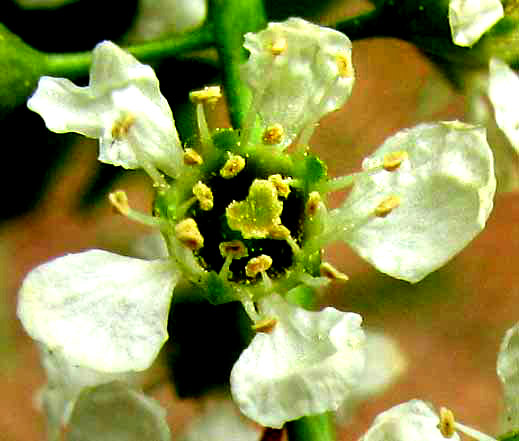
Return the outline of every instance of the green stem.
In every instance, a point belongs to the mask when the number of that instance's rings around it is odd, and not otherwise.
[[[288,423],[286,425],[289,441],[335,441],[335,432],[333,418],[333,414],[330,412],[322,414],[305,417]]]
[[[211,25],[206,25],[198,29],[188,33],[161,40],[129,46],[125,48],[133,55],[143,62],[150,62],[164,58],[181,54],[190,51],[204,49],[211,46],[213,42],[213,34]],[[46,54],[47,62],[46,75],[74,78],[87,75],[91,62],[91,51],[87,52],[61,54],[55,53]]]
[[[214,37],[219,56],[220,65],[223,75],[223,85],[226,96],[231,122],[234,128],[241,128],[250,105],[251,99],[251,93],[240,77],[239,68],[247,59],[247,53],[243,47],[243,37],[245,33],[258,31],[266,26],[266,17],[263,7],[262,0],[212,0],[209,5],[209,19],[214,25]]]

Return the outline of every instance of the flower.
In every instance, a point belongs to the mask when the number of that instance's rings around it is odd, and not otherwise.
[[[448,14],[452,37],[455,44],[459,46],[471,46],[477,42],[492,26],[504,16],[504,10],[501,0],[450,0]]]
[[[482,129],[456,122],[428,124],[398,133],[365,161],[361,173],[334,179],[328,178],[324,163],[306,150],[317,120],[342,105],[350,95],[354,80],[350,41],[341,34],[294,18],[245,37],[251,56],[241,71],[254,96],[243,130],[223,129],[210,132],[205,121],[204,104],[219,99],[219,88],[211,87],[190,95],[197,107],[200,138],[182,150],[169,107],[160,93],[155,73],[113,44],[105,41],[94,49],[90,85],[83,89],[64,79],[43,78],[28,106],[42,115],[49,129],[59,132],[73,131],[100,139],[100,160],[128,168],[143,168],[154,181],[156,192],[152,216],[133,211],[123,191],[112,192],[109,199],[121,214],[159,229],[165,240],[169,256],[147,261],[96,250],[63,256],[31,271],[21,286],[18,314],[28,333],[48,351],[56,351],[69,364],[103,374],[121,374],[148,369],[167,337],[167,315],[174,289],[181,279],[199,290],[213,304],[241,301],[258,334],[240,357],[231,374],[233,393],[242,411],[260,423],[279,427],[288,420],[337,408],[348,397],[362,374],[365,354],[359,316],[329,308],[309,313],[282,300],[347,277],[321,260],[322,248],[332,241],[343,240],[383,272],[415,283],[447,261],[482,229],[491,210],[495,186],[492,157]],[[328,211],[325,202],[329,192],[355,185],[342,207]],[[292,143],[292,154],[284,151]]]

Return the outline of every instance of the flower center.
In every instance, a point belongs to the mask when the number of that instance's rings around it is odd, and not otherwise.
[[[238,132],[231,130],[219,130],[211,137],[215,148],[201,156],[201,161],[187,161],[182,176],[166,190],[159,192],[155,204],[155,214],[175,224],[177,232],[176,237],[184,247],[192,250],[198,265],[203,269],[203,273],[216,275],[224,283],[237,283],[252,286],[258,282],[267,280],[274,281],[288,274],[294,265],[314,275],[315,271],[309,269],[303,248],[306,237],[305,223],[309,218],[306,207],[315,194],[316,184],[326,178],[326,168],[319,159],[306,153],[288,155],[275,149],[266,149],[264,145],[257,147],[243,147],[239,142]],[[178,234],[179,226],[188,223],[193,234],[200,237],[195,248],[192,240],[183,241],[187,234]],[[194,150],[186,149],[186,154],[192,159]]]

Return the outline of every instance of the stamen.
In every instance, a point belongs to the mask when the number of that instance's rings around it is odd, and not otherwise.
[[[245,160],[242,156],[230,154],[230,156],[220,171],[220,175],[225,179],[229,179],[234,177],[244,169],[245,165]]]
[[[442,406],[440,409],[440,422],[438,427],[443,436],[447,438],[451,438],[455,433],[454,424],[455,423],[454,416],[451,410]]]
[[[193,190],[192,188],[193,193],[198,201],[201,209],[205,211],[209,211],[213,208],[214,202],[213,194],[210,188],[205,184],[200,181],[194,185]]]
[[[321,197],[319,192],[315,191],[314,191],[309,194],[308,202],[307,200],[306,207],[306,214],[311,218],[315,216],[317,214],[319,207],[321,203]]]
[[[345,274],[339,271],[333,266],[329,263],[327,262],[323,262],[320,266],[320,272],[321,276],[325,277],[331,280],[342,282],[345,282],[349,280],[349,277]]]
[[[193,166],[201,165],[203,163],[203,159],[201,155],[193,149],[191,148],[186,148],[183,156],[184,164],[188,165]]]
[[[115,121],[111,131],[111,134],[114,141],[120,140],[124,138],[128,133],[131,127],[132,127],[136,120],[135,116],[131,114],[127,113],[122,115],[119,119]]]
[[[158,217],[154,217],[134,210],[130,207],[126,193],[122,190],[116,190],[108,195],[109,200],[116,212],[134,221],[150,227],[157,228],[164,230],[169,228],[169,224],[163,219]]]
[[[399,196],[395,195],[391,195],[378,204],[374,211],[375,216],[383,218],[385,217],[400,205],[401,200]]]
[[[268,145],[274,145],[278,144],[282,141],[284,134],[284,128],[279,124],[277,123],[265,129],[263,134],[262,139],[263,144]]]
[[[339,76],[345,78],[349,78],[353,76],[354,74],[353,68],[350,59],[347,54],[339,52],[336,56],[336,61],[339,73]]]
[[[281,225],[276,225],[272,227],[269,231],[269,238],[277,240],[286,240],[290,237],[291,233],[289,229],[283,225],[279,224]]]
[[[250,259],[245,268],[246,273],[247,277],[253,278],[257,276],[258,273],[263,273],[267,271],[271,267],[272,263],[272,258],[267,255],[263,254],[261,255]]]
[[[204,243],[204,239],[199,230],[195,220],[191,218],[187,218],[178,223],[175,227],[175,231],[177,238],[183,245],[189,249],[194,251],[199,249],[203,247]]]
[[[134,154],[139,164],[151,178],[155,187],[162,188],[168,188],[168,184],[163,176],[140,149],[138,143],[134,143],[130,138],[126,142]],[[136,118],[133,114],[125,113],[118,119],[114,123],[111,130],[111,134],[113,139],[112,145],[116,142],[128,137],[130,130],[134,125],[136,121]]]
[[[408,154],[404,151],[397,151],[386,154],[383,159],[383,166],[384,170],[389,171],[393,171],[399,168],[399,167],[404,160],[408,159]]]
[[[257,322],[252,325],[252,329],[256,332],[269,333],[273,330],[277,323],[277,319],[273,317],[271,317],[259,321]]]
[[[290,189],[290,185],[293,179],[289,177],[284,179],[280,174],[269,175],[268,179],[275,187],[277,191],[279,196],[286,198],[289,194],[291,190]]]
[[[438,425],[438,428],[444,437],[451,438],[454,434],[456,429],[470,437],[475,439],[479,441],[496,441],[496,439],[490,436],[475,429],[460,423],[455,420],[454,416],[452,411],[444,407],[440,408],[440,421]]]
[[[220,86],[207,86],[203,89],[190,92],[189,97],[192,102],[198,104],[203,103],[207,103],[213,105],[220,99],[222,95]]]
[[[203,153],[205,154],[214,147],[212,139],[205,115],[204,104],[205,102],[213,106],[221,96],[220,86],[211,86],[197,91],[190,92],[190,100],[196,104],[197,122],[200,135],[200,139],[203,149]]]
[[[231,257],[234,259],[240,259],[248,256],[248,251],[246,247],[241,240],[234,240],[227,242],[223,242],[219,244],[219,249],[222,257]]]
[[[287,42],[285,38],[281,36],[278,36],[271,46],[271,52],[273,56],[278,56],[280,55],[286,50],[287,46]]]
[[[233,259],[240,259],[248,256],[248,251],[243,242],[237,240],[232,241],[220,243],[219,248],[221,254],[225,259],[224,263],[219,273],[219,275],[222,279],[227,280],[230,272],[229,269]]]

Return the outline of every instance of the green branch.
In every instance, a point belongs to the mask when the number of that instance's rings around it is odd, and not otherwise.
[[[129,46],[124,48],[128,51],[142,62],[150,62],[196,50],[204,49],[213,45],[213,34],[211,25],[204,25],[204,26],[191,32],[161,40]],[[91,52],[60,54],[56,53],[46,54],[47,62],[47,75],[73,78],[87,74],[91,63]]]
[[[215,41],[219,56],[220,65],[223,75],[223,85],[227,100],[232,125],[236,128],[242,127],[251,99],[250,91],[240,77],[239,68],[247,59],[247,53],[243,47],[243,36],[248,32],[256,32],[267,26],[266,17],[261,0],[212,0],[210,4],[209,19],[213,24]]]

